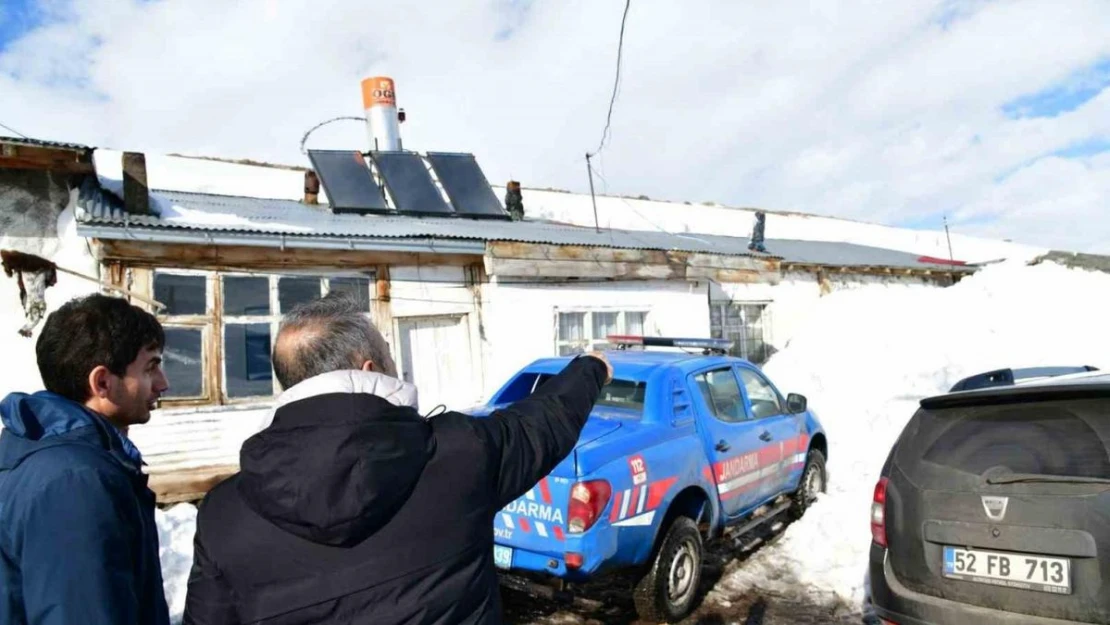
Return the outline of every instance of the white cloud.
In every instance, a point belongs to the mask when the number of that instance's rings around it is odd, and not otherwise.
[[[1037,233],[1038,240],[1049,246],[1083,252],[1110,254],[1110,222],[1105,218],[1110,212],[1110,152],[1095,157],[1068,159],[1053,157],[1042,159],[1015,173],[997,185],[989,188],[966,205],[963,210],[977,217],[989,216],[996,219],[972,227],[972,234],[1001,238],[1012,232]]]
[[[1110,56],[1110,4],[1099,0],[1021,0],[1006,2],[927,0],[772,3],[636,0],[628,16],[621,87],[609,142],[599,163],[610,192],[805,211],[892,223],[913,222],[949,214],[956,228],[1034,243],[1089,250],[1099,246],[1095,233],[1046,228],[1045,211],[1092,218],[1108,202],[1110,171],[1099,157],[1064,160],[1050,154],[1092,137],[1110,137],[1110,89],[1073,111],[1049,118],[1011,119],[1001,109],[1008,101],[1043,90]],[[32,135],[132,149],[248,157],[305,164],[297,149],[303,131],[328,116],[360,114],[359,80],[369,75],[392,74],[409,119],[402,127],[406,148],[475,152],[494,183],[513,177],[528,185],[586,189],[583,153],[597,148],[612,85],[621,3],[580,0],[387,3],[292,0],[118,2],[114,0],[53,3],[53,20],[0,54],[0,120]],[[365,130],[355,122],[322,128],[309,142],[313,147],[365,147]]]

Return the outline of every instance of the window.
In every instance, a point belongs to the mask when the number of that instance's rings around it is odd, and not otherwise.
[[[645,335],[647,313],[643,311],[626,311],[598,310],[596,311],[570,311],[557,313],[556,353],[561,356],[611,348],[605,337],[612,334]]]
[[[766,304],[713,302],[710,307],[711,334],[713,338],[722,338],[734,341],[730,355],[746,359],[756,364],[763,364],[771,355],[766,340],[770,323],[769,311]]]
[[[155,298],[168,306],[158,315],[166,330],[165,370],[171,386],[165,397],[168,403],[214,404],[269,399],[280,390],[272,371],[271,357],[272,343],[282,315],[302,303],[316,299],[333,290],[352,293],[366,312],[370,312],[370,277],[328,277],[316,275],[277,275],[257,273],[209,272],[166,269],[154,271],[152,290]]]
[[[781,399],[773,387],[754,370],[740,367],[740,376],[751,404],[753,417],[758,419],[783,414],[785,411],[782,405]]]
[[[638,416],[642,415],[646,394],[646,382],[621,379],[614,379],[602,387],[596,406],[618,408]],[[528,393],[533,393],[554,376],[550,374],[538,374]],[[502,397],[497,401],[516,401]],[[598,416],[605,418],[613,413],[606,413]]]
[[[731,369],[720,369],[696,375],[695,379],[707,407],[716,418],[725,422],[738,422],[746,420],[746,413],[739,386]]]

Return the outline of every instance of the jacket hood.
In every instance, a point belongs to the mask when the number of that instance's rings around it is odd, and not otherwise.
[[[429,425],[415,409],[417,395],[415,386],[378,373],[359,371],[337,371],[310,378],[279,395],[268,427],[245,441],[241,452],[238,490],[252,510],[286,531],[316,543],[347,547],[364,540],[388,521],[409,496],[435,448]]]
[[[47,448],[64,444],[94,444],[110,451],[123,462],[137,469],[142,463],[142,458],[137,448],[104,418],[86,407],[65,397],[46,391],[41,391],[33,394],[11,393],[0,402],[0,420],[5,428],[0,439],[0,469],[12,469],[23,461],[27,456]]]

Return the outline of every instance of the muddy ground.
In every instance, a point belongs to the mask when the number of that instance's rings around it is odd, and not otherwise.
[[[682,625],[859,625],[864,622],[859,608],[834,597],[823,597],[799,587],[796,592],[785,593],[756,588],[731,590],[731,585],[717,584],[743,566],[745,561],[760,550],[738,556],[730,545],[719,542],[707,546],[699,596],[701,603],[692,616],[682,621]],[[534,596],[503,586],[502,592],[506,622],[517,625],[650,625],[636,616],[631,593],[632,579],[613,578],[574,589],[579,601],[572,603]]]

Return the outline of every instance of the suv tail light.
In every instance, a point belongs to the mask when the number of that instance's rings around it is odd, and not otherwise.
[[[583,533],[595,524],[609,500],[611,493],[611,486],[606,480],[593,480],[576,483],[572,488],[569,502],[567,527],[568,533],[575,534]]]
[[[871,531],[874,542],[883,547],[887,547],[885,508],[887,489],[889,478],[883,477],[877,483],[874,490],[873,502],[871,506]]]

